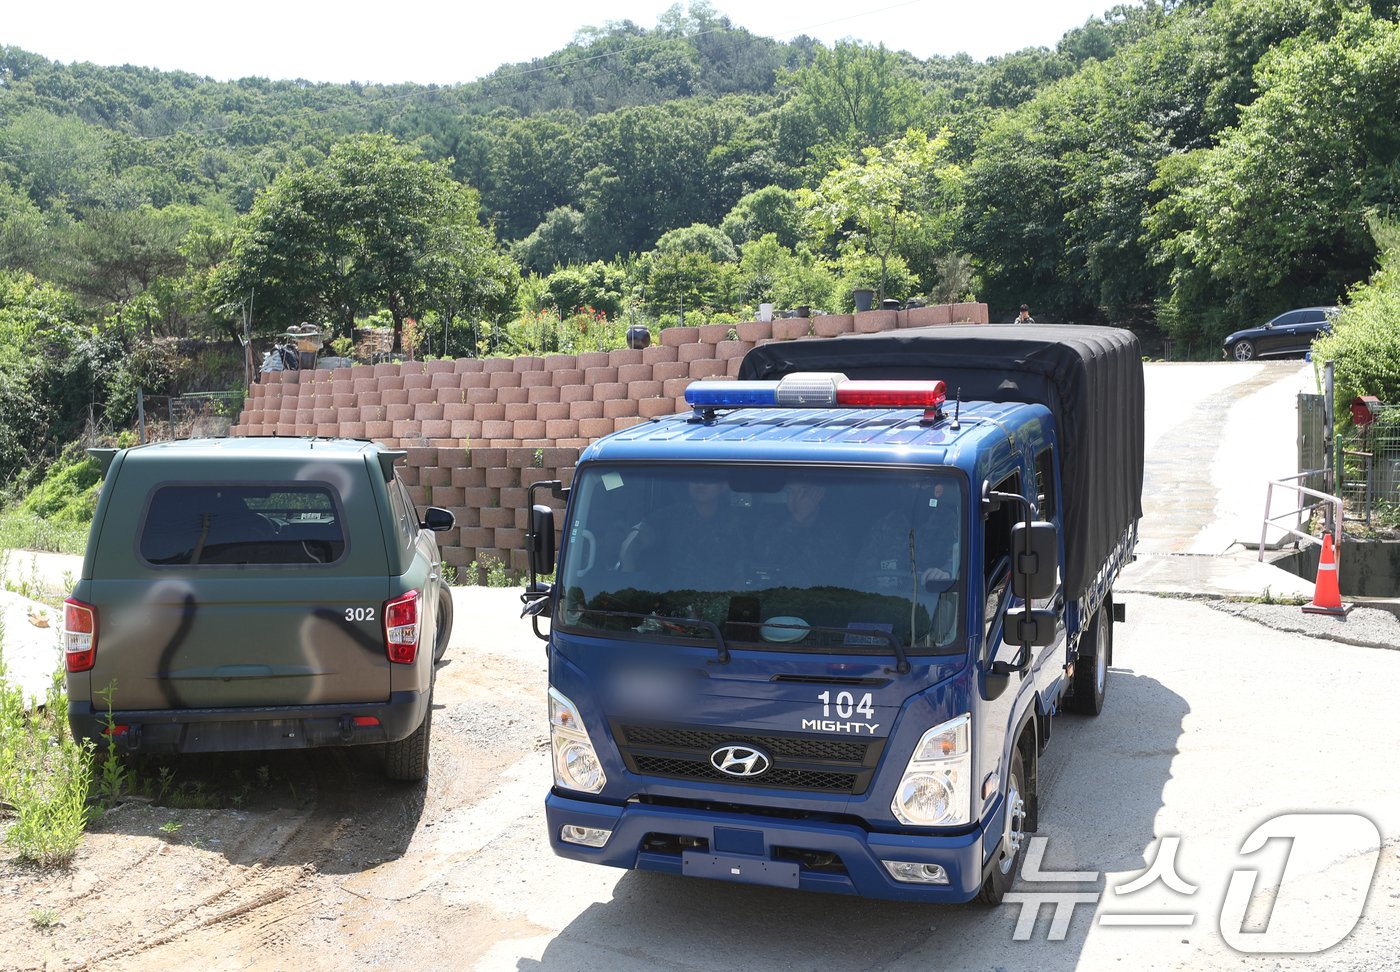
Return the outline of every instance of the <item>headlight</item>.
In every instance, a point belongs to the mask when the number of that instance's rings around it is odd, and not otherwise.
[[[891,810],[901,823],[914,826],[961,825],[970,821],[970,714],[965,713],[928,731],[922,736],[911,757],[891,803]]]
[[[552,749],[555,784],[563,788],[592,793],[600,792],[606,783],[606,776],[575,705],[551,686],[548,691]]]

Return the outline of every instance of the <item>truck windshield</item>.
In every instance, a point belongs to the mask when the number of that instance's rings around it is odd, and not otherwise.
[[[889,655],[892,637],[912,655],[961,651],[965,491],[962,477],[950,469],[743,465],[638,465],[584,466],[576,482],[560,576],[562,594],[554,622],[560,629],[637,636],[653,640],[714,641],[715,625],[730,646],[830,653]],[[684,625],[678,619],[691,619],[708,624]]]

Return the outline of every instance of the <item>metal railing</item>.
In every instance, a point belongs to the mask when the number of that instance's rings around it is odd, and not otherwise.
[[[1270,528],[1278,530],[1301,541],[1320,543],[1319,539],[1305,530],[1304,513],[1310,514],[1328,502],[1334,506],[1332,520],[1338,528],[1338,550],[1340,550],[1340,532],[1345,513],[1345,504],[1342,497],[1317,490],[1305,485],[1300,481],[1318,477],[1320,470],[1308,470],[1289,477],[1268,482],[1264,515],[1259,548],[1259,560],[1263,562]],[[1272,506],[1275,487],[1292,491],[1298,496],[1298,507],[1282,513],[1272,514]],[[1292,527],[1278,522],[1289,517],[1295,518]],[[1303,501],[1306,496],[1315,498],[1320,502],[1308,503]]]

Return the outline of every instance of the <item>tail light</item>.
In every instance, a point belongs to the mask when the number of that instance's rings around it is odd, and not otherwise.
[[[420,593],[415,590],[386,602],[383,611],[386,650],[388,659],[393,663],[410,664],[414,662],[418,648],[419,637]]]
[[[97,647],[97,632],[96,613],[93,607],[70,597],[65,600],[63,641],[66,669],[72,674],[91,670],[95,663],[95,654]]]

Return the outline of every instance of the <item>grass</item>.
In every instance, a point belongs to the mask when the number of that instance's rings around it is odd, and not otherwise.
[[[73,859],[89,819],[88,795],[92,779],[92,746],[74,741],[64,720],[67,710],[66,697],[57,674],[42,705],[26,709],[21,690],[6,679],[3,657],[3,627],[0,627],[0,802],[10,819],[3,842],[15,851],[19,859],[46,867],[67,866]]]
[[[38,908],[30,911],[29,918],[32,927],[42,931],[48,931],[59,924],[59,916],[57,910],[50,908]]]
[[[0,548],[5,548],[76,554],[81,555],[85,550],[90,524],[58,524],[37,515],[16,509],[9,509],[0,514]]]

